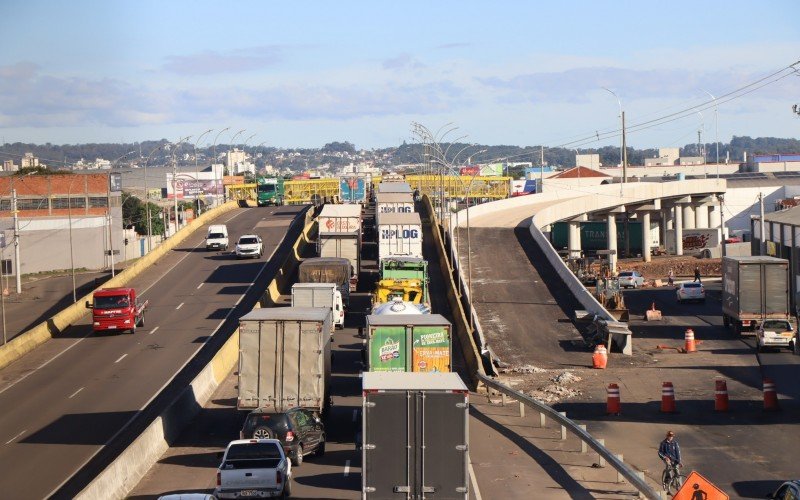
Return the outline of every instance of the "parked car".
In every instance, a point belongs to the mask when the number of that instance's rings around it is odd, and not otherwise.
[[[618,280],[620,288],[625,288],[629,287],[636,288],[643,286],[644,282],[643,276],[637,271],[623,271],[618,274]]]
[[[285,453],[295,466],[300,466],[305,456],[313,453],[315,457],[323,456],[325,452],[326,438],[324,424],[315,411],[301,408],[295,408],[283,413],[274,413],[261,409],[255,410],[249,413],[240,432],[240,439],[276,439],[281,442]]]
[[[772,319],[763,321],[763,322],[756,332],[757,342],[757,349],[760,353],[764,348],[771,347],[786,347],[793,351],[796,340],[795,330],[789,320]]]
[[[694,301],[705,302],[706,296],[704,287],[701,283],[695,282],[684,282],[679,285],[676,292],[678,302],[682,303],[686,301]]]
[[[237,258],[242,258],[249,257],[260,258],[263,253],[263,244],[261,239],[258,235],[248,234],[240,236],[240,237],[236,245],[235,253]]]
[[[225,451],[220,453],[222,460],[218,468],[216,487],[213,494],[219,499],[251,497],[261,498],[268,497],[277,497],[286,498],[291,495],[291,481],[292,477],[291,464],[284,452],[280,442],[274,439],[252,439],[248,440],[236,440],[229,443]]]
[[[800,498],[800,480],[785,481],[774,493],[768,495],[768,498],[779,500],[795,500]]]

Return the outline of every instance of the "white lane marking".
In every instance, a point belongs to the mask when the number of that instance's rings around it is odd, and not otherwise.
[[[240,296],[238,300],[235,302],[235,306],[238,306],[242,300],[244,296],[243,294],[242,296]],[[249,290],[249,287],[248,288]]]
[[[23,435],[26,431],[27,430],[24,430],[5,443],[6,445],[9,444],[15,440]]]
[[[204,282],[201,282],[196,288],[196,289],[200,289],[204,284]]]
[[[79,393],[85,388],[83,387],[81,387],[71,395],[70,395],[68,399],[71,399]]]
[[[356,409],[354,409],[353,412],[352,421],[355,422],[357,421],[358,410]]]
[[[148,335],[152,335],[154,333],[160,328],[160,326],[156,326],[153,330],[148,333]]]
[[[33,370],[28,372],[12,383],[0,390],[0,395],[40,370],[84,340],[94,332],[90,331],[85,336],[77,340],[60,352]],[[143,297],[145,293],[158,283],[189,256],[193,253],[191,252],[185,252],[187,253],[166,272],[139,293],[139,297]],[[225,221],[227,222],[247,211],[245,210],[239,212]],[[202,240],[193,248],[197,248],[204,244],[204,240]],[[217,270],[222,266],[217,266]],[[54,492],[62,486],[60,485]]]
[[[184,304],[184,302],[180,303],[176,308],[176,310],[177,310],[181,309]]]
[[[472,464],[471,459],[468,462],[468,470],[473,490],[476,500],[482,500],[482,497],[480,493]]]
[[[115,361],[115,363],[118,363],[127,356],[127,352],[126,354],[123,354],[120,358]]]
[[[346,463],[344,469],[344,477],[348,477],[350,470],[350,465],[351,461],[350,460],[346,460]]]

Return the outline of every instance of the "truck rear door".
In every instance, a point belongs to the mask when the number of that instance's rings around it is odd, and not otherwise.
[[[363,488],[366,498],[409,498],[411,479],[410,463],[413,450],[409,448],[413,440],[413,429],[409,418],[410,412],[409,396],[404,392],[368,393],[363,412],[364,427],[362,440]]]
[[[468,492],[467,459],[468,455],[467,438],[467,407],[464,393],[443,392],[434,394],[417,393],[417,403],[423,411],[418,411],[419,419],[418,425],[421,430],[416,448],[418,457],[417,470],[419,477],[417,494],[416,498],[451,499],[466,499]]]
[[[789,312],[789,302],[788,263],[780,263],[776,264],[764,264],[764,289],[765,299],[764,304],[766,317],[773,317],[786,318]]]

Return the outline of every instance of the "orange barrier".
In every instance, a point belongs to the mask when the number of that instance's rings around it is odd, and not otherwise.
[[[689,353],[696,352],[696,346],[694,334],[693,330],[690,328],[685,331],[685,343],[684,352]]]
[[[602,344],[598,344],[595,349],[593,355],[592,359],[593,363],[593,368],[598,369],[605,369],[607,365],[607,360],[608,360],[606,347]]]
[[[676,413],[676,406],[674,388],[672,382],[663,382],[662,386],[662,390],[661,413]]]
[[[618,385],[614,383],[610,383],[607,389],[607,415],[621,415],[621,406],[620,393]]]
[[[774,381],[770,378],[763,378],[763,389],[764,407],[764,411],[775,411],[780,410],[777,396],[776,387]]]
[[[716,379],[715,382],[715,406],[714,410],[718,412],[727,412],[729,408],[729,401],[726,380],[722,379]]]

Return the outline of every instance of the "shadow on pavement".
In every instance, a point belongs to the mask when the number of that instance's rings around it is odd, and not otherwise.
[[[20,441],[21,443],[32,444],[90,445],[102,446],[138,412],[132,411],[123,411],[121,412],[111,412],[72,414],[64,415]]]

